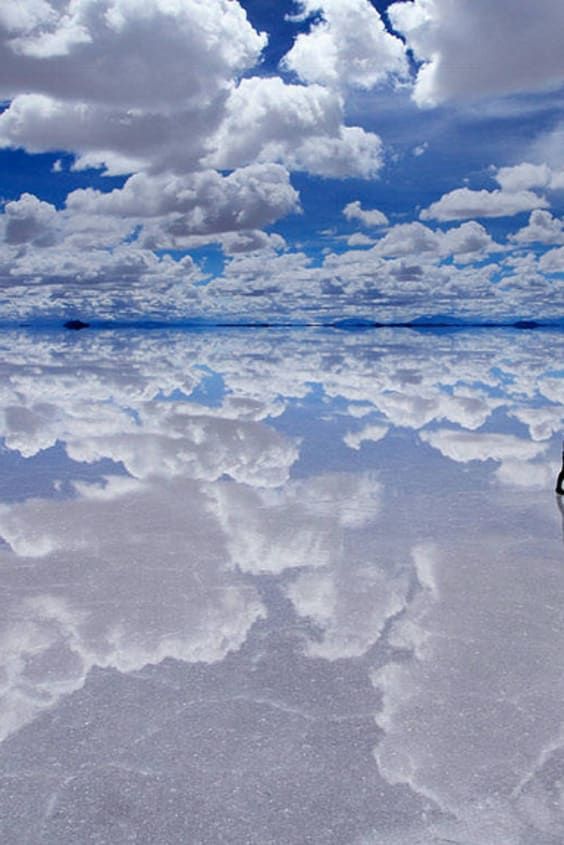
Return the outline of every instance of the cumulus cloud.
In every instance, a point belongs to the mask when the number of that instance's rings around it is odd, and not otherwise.
[[[77,159],[73,169],[104,168],[107,174],[125,174],[151,167],[162,169],[173,168],[181,172],[194,170],[207,149],[207,135],[215,126],[221,117],[221,104],[214,104],[211,115],[211,105],[204,114],[164,115],[139,109],[133,109],[117,115],[100,105],[87,102],[68,102],[37,93],[27,93],[14,97],[9,106],[0,116],[0,148],[20,147],[32,153],[63,150],[73,153]],[[184,127],[178,126],[182,119],[186,122]]]
[[[369,89],[384,81],[391,75],[407,76],[407,64],[403,42],[387,30],[379,13],[368,0],[298,0],[299,13],[294,19],[304,20],[318,13],[319,17],[311,24],[309,32],[298,35],[291,49],[283,59],[283,67],[297,74],[300,79],[308,83],[318,83],[331,87],[348,86]]]
[[[102,167],[114,174],[146,170],[185,173],[211,166],[231,169],[258,162],[282,162],[290,168],[341,178],[348,175],[371,176],[380,168],[380,139],[372,133],[343,124],[344,104],[339,94],[319,85],[287,85],[279,78],[239,77],[256,65],[267,37],[254,31],[239,3],[228,0],[215,0],[204,7],[193,0],[172,9],[162,0],[147,4],[114,0],[109,6],[100,0],[70,4],[35,22],[28,15],[29,32],[10,38],[15,22],[8,21],[4,50],[9,68],[4,80],[5,94],[12,101],[0,117],[0,147],[20,146],[32,152],[64,149],[76,154],[75,168]],[[53,51],[46,47],[37,52],[37,43],[54,38],[61,27],[83,33],[84,38]]]
[[[343,208],[343,214],[347,220],[358,220],[364,226],[369,228],[387,225],[389,221],[384,213],[377,209],[363,209],[360,201],[356,200],[349,203]]]
[[[184,283],[187,300],[197,298],[197,292],[191,285],[203,277],[190,255],[178,258],[156,255],[154,249],[195,247],[212,242],[220,243],[228,253],[284,249],[285,243],[281,236],[261,232],[263,227],[300,208],[298,194],[291,185],[287,171],[278,164],[251,165],[224,176],[213,170],[183,176],[136,174],[128,179],[123,188],[106,193],[89,189],[73,191],[68,197],[65,208],[59,211],[31,194],[24,194],[19,200],[8,203],[0,220],[0,284],[4,287],[37,284],[82,287],[85,297],[90,286],[99,289],[112,283],[116,294],[126,289],[139,298],[138,311],[142,311],[142,285],[146,285],[146,304],[158,288],[166,298],[167,287]],[[102,305],[91,298],[87,309]]]
[[[202,280],[203,275],[189,254],[176,260],[167,255],[157,256],[153,251],[125,241],[114,246],[116,232],[125,238],[126,233],[119,224],[113,232],[96,227],[93,231],[78,233],[50,247],[0,251],[0,282],[6,296],[5,303],[13,315],[25,313],[62,316],[72,310],[91,318],[103,315],[114,318],[118,308],[122,316],[161,312],[184,297],[184,308],[196,307],[198,297],[196,283]],[[107,234],[108,249],[93,243],[101,234],[103,238]]]
[[[543,210],[536,210],[531,213],[528,224],[510,236],[511,240],[517,243],[537,243],[557,245],[564,244],[564,220],[553,217],[551,213]]]
[[[18,22],[4,19],[2,94],[13,101],[0,117],[0,146],[22,146],[31,151],[68,150],[84,158],[85,165],[106,165],[112,172],[130,172],[144,166],[174,166],[182,170],[192,169],[207,149],[207,139],[222,117],[224,101],[236,76],[256,64],[267,38],[253,29],[239,3],[215,0],[204,7],[193,0],[172,6],[162,0],[143,3],[122,0],[70,3],[66,2],[54,7],[44,3],[41,14],[32,14],[38,7],[30,0],[22,5],[30,12]]]
[[[102,192],[90,188],[77,190],[68,195],[66,206],[70,211],[93,215],[109,215],[134,219],[153,218],[165,218],[161,226],[179,234],[206,234],[260,228],[299,208],[297,191],[290,184],[287,171],[278,164],[263,164],[242,168],[224,176],[214,170],[204,171],[187,176],[135,174],[128,179],[123,187],[109,192]]]
[[[549,207],[543,194],[561,186],[562,173],[557,164],[523,164],[496,170],[499,191],[454,190],[421,212],[421,220],[468,220],[459,228],[442,231],[414,222],[393,226],[372,242],[361,231],[350,235],[347,251],[327,249],[319,263],[297,250],[289,255],[283,237],[267,228],[302,209],[290,175],[295,170],[326,178],[375,178],[386,161],[382,140],[369,126],[349,125],[367,91],[387,81],[404,84],[408,66],[405,46],[368,0],[304,0],[296,5],[303,28],[283,61],[280,76],[266,76],[259,67],[267,36],[255,30],[237,0],[171,3],[166,0],[63,0],[57,3],[22,0],[17,9],[0,11],[0,56],[5,70],[0,88],[6,102],[0,117],[0,147],[71,154],[75,171],[95,167],[127,177],[119,190],[74,190],[60,209],[29,193],[6,205],[0,221],[0,304],[8,319],[40,314],[51,317],[79,311],[86,316],[157,317],[194,317],[310,320],[359,315],[409,320],[424,311],[469,316],[535,316],[556,301],[556,280],[542,278],[559,272],[560,254],[484,261],[503,249],[474,217],[497,217]],[[563,244],[555,222],[533,215],[529,226],[514,235],[515,244],[534,240],[558,247]],[[364,227],[390,226],[385,214],[356,200],[344,205],[345,218]],[[412,0],[391,6],[391,18],[420,15],[423,8],[442,20],[444,0]],[[223,250],[224,273],[209,285],[212,263],[176,254],[210,245]],[[452,0],[455,13],[464,7],[463,0]],[[470,274],[472,261],[484,262]]]
[[[207,159],[214,167],[229,168],[256,161],[280,162],[291,170],[303,170],[319,175],[341,178],[348,176],[370,177],[381,168],[381,142],[378,136],[361,128],[344,126],[344,101],[339,93],[319,85],[289,85],[278,77],[266,78],[253,77],[242,81],[233,89],[227,102],[225,117],[212,141],[213,149]]]
[[[445,101],[550,89],[561,85],[564,80],[564,60],[560,43],[560,33],[564,25],[564,8],[551,0],[541,0],[533,6],[525,2],[510,0],[499,0],[494,4],[484,0],[409,0],[409,2],[397,2],[388,7],[387,13],[395,29],[405,37],[407,46],[422,65],[418,70],[413,96],[419,106],[433,106]]]
[[[87,316],[109,316],[119,307],[120,316],[180,316],[209,314],[218,304],[213,291],[196,290],[195,284],[207,278],[192,258],[159,254],[158,250],[187,250],[215,243],[230,257],[259,253],[272,256],[286,248],[282,236],[262,231],[288,214],[300,211],[299,196],[290,183],[289,171],[297,170],[332,178],[372,178],[382,167],[382,142],[376,134],[345,122],[345,98],[338,86],[322,84],[290,84],[277,77],[252,76],[268,38],[254,29],[238,1],[216,0],[203,6],[194,0],[172,5],[164,0],[83,0],[53,4],[23,0],[16,10],[2,10],[0,21],[0,56],[4,70],[0,91],[8,102],[0,115],[0,148],[22,148],[28,152],[65,151],[76,156],[72,169],[103,168],[105,173],[128,175],[123,187],[112,191],[86,189],[72,192],[61,211],[29,193],[7,204],[0,220],[0,286],[19,293],[9,299],[12,316],[33,312],[51,316],[79,310]],[[385,74],[404,62],[401,41],[386,32],[378,14],[365,0],[356,0],[348,10],[328,3],[326,24],[344,47],[346,11],[370,23],[370,41],[389,49],[389,59],[372,58]],[[231,302],[220,308],[229,313]]]
[[[421,219],[445,221],[478,217],[504,217],[511,216],[538,208],[547,208],[549,204],[545,198],[527,190],[523,190],[507,192],[503,190],[474,190],[467,188],[460,188],[447,193],[420,213]]]
[[[56,209],[53,205],[39,200],[35,195],[25,193],[20,196],[19,200],[8,202],[5,207],[3,216],[0,220],[3,225],[4,242],[12,246],[31,243],[37,246],[48,246],[54,243],[54,226],[57,215]]]
[[[346,316],[373,316],[378,320],[395,321],[413,319],[423,313],[450,314],[471,319],[515,320],[520,315],[545,317],[560,314],[560,281],[546,278],[540,271],[537,258],[531,254],[523,267],[515,264],[515,256],[485,262],[490,252],[503,252],[503,246],[491,242],[473,226],[452,235],[417,224],[400,224],[400,228],[394,227],[369,250],[352,249],[344,252],[327,251],[322,263],[315,265],[307,255],[295,253],[269,258],[268,270],[260,258],[237,258],[226,266],[222,279],[205,287],[208,307],[216,311],[229,306],[233,312],[261,315],[265,320],[292,314],[293,319],[310,321],[312,313],[319,319],[340,319]],[[485,249],[474,252],[452,253],[461,247],[467,249],[482,245]],[[484,263],[477,267],[471,260],[472,256]],[[454,262],[444,263],[452,255]]]
[[[439,236],[432,230],[420,223],[414,222],[412,223],[399,224],[391,228],[375,245],[374,250],[378,255],[389,257],[420,256],[426,253],[439,254]]]
[[[436,231],[418,222],[399,224],[389,229],[385,236],[376,243],[374,250],[376,254],[387,257],[408,257],[419,258],[423,256],[452,257],[463,263],[503,249],[500,245],[496,244],[483,226],[475,221],[470,221],[458,227],[444,231]]]
[[[564,273],[564,247],[559,247],[548,251],[539,259],[539,266],[542,271],[546,273]]]
[[[3,28],[2,62],[3,66],[2,93],[7,97],[32,90],[61,100],[109,104],[126,108],[153,108],[158,112],[191,103],[206,106],[222,92],[234,75],[254,65],[266,43],[266,36],[253,30],[239,2],[212,0],[204,6],[192,0],[173,5],[162,0],[141,3],[128,0],[62,2],[55,4],[22,0],[18,16],[4,11],[0,23]]]
[[[474,221],[469,221],[456,228],[450,229],[443,233],[441,239],[441,254],[453,255],[456,260],[462,263],[479,259],[481,257],[497,251],[503,251],[504,247],[494,242],[487,230],[480,224]]]
[[[357,247],[361,247],[370,246],[374,244],[374,238],[370,237],[365,234],[361,232],[356,232],[346,239],[347,245],[352,248]]]
[[[270,234],[257,230],[243,230],[233,233],[227,233],[221,240],[222,246],[225,253],[231,255],[241,253],[245,253],[261,251],[280,251],[285,249],[287,244],[284,238],[280,235],[274,233]]]
[[[533,164],[525,162],[518,165],[499,168],[495,177],[504,191],[521,191],[539,188],[549,190],[558,190],[564,188],[564,171],[551,169],[547,164]]]

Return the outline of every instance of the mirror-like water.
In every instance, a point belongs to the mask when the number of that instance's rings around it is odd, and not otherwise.
[[[557,353],[563,336],[551,332],[480,331],[439,334],[403,330],[367,332],[242,331],[0,335],[0,575],[0,837],[3,845],[90,843],[304,843],[365,845],[560,845],[564,839],[564,615],[563,504],[554,492],[564,428],[564,370]]]

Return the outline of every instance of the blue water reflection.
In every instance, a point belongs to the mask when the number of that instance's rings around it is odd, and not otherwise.
[[[3,587],[0,597],[0,813],[3,843],[141,842],[146,843],[334,843],[560,845],[564,837],[564,581],[561,516],[553,493],[564,426],[564,380],[553,359],[562,336],[548,332],[484,331],[436,335],[400,330],[370,332],[240,330],[208,333],[167,332],[1,335],[0,419],[2,484],[0,563]]]

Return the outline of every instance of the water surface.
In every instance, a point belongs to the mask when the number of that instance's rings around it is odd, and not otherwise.
[[[445,333],[386,330],[362,332],[269,330],[194,332],[1,333],[0,398],[0,572],[0,831],[3,845],[89,843],[345,843],[353,845],[561,845],[564,837],[564,619],[563,514],[554,492],[564,421],[564,371],[556,353],[563,340],[559,333],[492,330]]]

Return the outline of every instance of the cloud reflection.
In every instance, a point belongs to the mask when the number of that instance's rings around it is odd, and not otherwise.
[[[371,690],[371,770],[370,819],[346,841],[413,844],[443,841],[528,845],[540,831],[550,845],[564,832],[564,809],[559,786],[564,760],[564,723],[561,716],[564,634],[560,611],[564,598],[559,519],[552,502],[562,416],[562,381],[552,362],[554,339],[548,334],[497,333],[438,335],[386,331],[381,333],[258,333],[88,335],[78,341],[62,337],[0,337],[3,356],[0,406],[3,458],[19,455],[22,470],[49,453],[53,497],[40,497],[31,487],[24,500],[0,505],[0,565],[4,587],[0,601],[0,738],[11,736],[81,692],[97,667],[129,677],[152,666],[160,679],[169,665],[226,667],[234,659],[241,677],[254,688],[253,705],[310,725],[309,740],[319,749],[318,772],[330,752],[335,702],[321,696],[308,702],[308,678],[319,672],[358,672]],[[277,727],[271,713],[259,725],[240,718],[240,744]],[[283,738],[301,781],[303,732]],[[93,472],[87,484],[79,473],[86,462]],[[264,692],[276,674],[277,698]],[[225,668],[225,697],[235,683]],[[391,830],[384,821],[391,811],[399,821]]]

